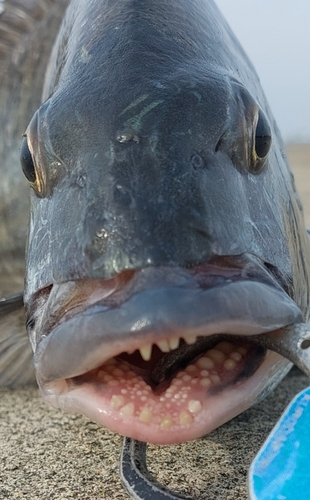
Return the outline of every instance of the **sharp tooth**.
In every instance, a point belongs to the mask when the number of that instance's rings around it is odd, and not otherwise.
[[[179,347],[180,339],[181,338],[171,338],[173,339],[169,339],[168,342],[171,350],[174,350],[178,348]]]
[[[141,356],[144,359],[142,360],[149,361],[151,359],[152,347],[152,345],[150,344],[144,346],[139,349]]]
[[[188,336],[184,337],[185,342],[189,345],[194,344],[196,342],[197,338],[197,336]]]
[[[157,342],[157,346],[159,347],[161,351],[165,353],[170,352],[170,348],[167,340],[162,340]]]
[[[126,353],[130,355],[133,354],[136,350],[137,352],[137,348],[134,348],[130,349],[125,352],[128,352]]]

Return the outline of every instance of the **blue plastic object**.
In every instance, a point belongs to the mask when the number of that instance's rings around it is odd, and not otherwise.
[[[249,496],[250,500],[310,500],[310,386],[296,396],[284,413],[255,458],[249,470],[248,481]]]

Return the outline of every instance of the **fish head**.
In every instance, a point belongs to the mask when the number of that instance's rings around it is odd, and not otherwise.
[[[64,63],[59,62],[64,43],[61,37],[52,60],[45,101],[29,124],[21,151],[23,170],[32,187],[25,300],[28,330],[33,348],[37,379],[45,400],[65,410],[81,412],[108,428],[139,440],[165,444],[184,441],[201,436],[243,411],[274,386],[292,365],[286,358],[250,341],[251,337],[308,319],[309,268],[309,246],[298,199],[277,130],[252,69],[242,55],[241,70],[232,71],[223,48],[219,51],[214,39],[206,36],[205,49],[212,46],[218,66],[208,57],[184,57],[183,48],[175,34],[158,45],[155,13],[140,20],[145,29],[135,43],[125,45],[128,25],[116,37],[113,15],[92,45],[78,44],[76,16],[69,35],[66,23],[63,36],[68,40]],[[218,23],[218,15],[212,3],[206,2]]]

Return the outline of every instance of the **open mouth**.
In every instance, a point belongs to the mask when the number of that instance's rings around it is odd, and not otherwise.
[[[35,349],[35,363],[37,378],[44,397],[54,406],[84,414],[112,430],[139,440],[162,444],[180,442],[196,438],[212,430],[250,406],[268,386],[287,371],[290,363],[279,355],[251,342],[251,335],[272,331],[301,320],[300,310],[266,268],[249,255],[233,259],[220,258],[191,270],[168,267],[143,269],[135,272],[127,272],[111,280],[86,280],[54,285],[47,291],[40,292],[28,308],[30,333]]]

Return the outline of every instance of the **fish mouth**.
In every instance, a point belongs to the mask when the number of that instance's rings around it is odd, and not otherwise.
[[[285,291],[280,278],[257,259],[248,254],[233,258],[220,257],[192,269],[164,266],[124,272],[110,280],[88,279],[56,284],[38,292],[28,305],[28,328],[35,352],[34,359],[37,379],[44,398],[55,407],[83,414],[111,430],[138,440],[161,444],[177,443],[197,438],[209,432],[249,407],[280,373],[286,372],[291,363],[279,355],[251,342],[251,336],[275,330],[302,320],[301,311]]]

